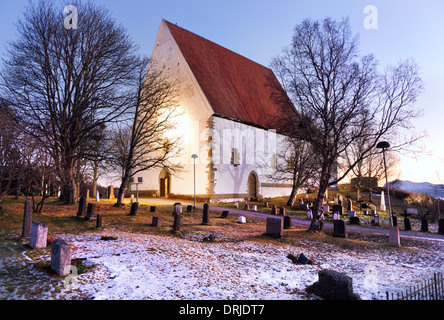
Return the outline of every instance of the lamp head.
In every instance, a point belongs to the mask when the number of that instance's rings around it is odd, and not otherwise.
[[[390,144],[386,141],[381,141],[383,142],[379,142],[376,147],[379,148],[386,149],[384,148],[389,148],[390,146]]]
[[[198,156],[197,154],[193,154],[192,153],[191,158],[195,159],[199,157]]]

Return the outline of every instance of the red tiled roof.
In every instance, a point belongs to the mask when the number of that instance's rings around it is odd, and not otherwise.
[[[269,129],[276,129],[276,119],[280,117],[286,118],[291,113],[295,113],[295,108],[287,104],[281,105],[275,103],[271,97],[272,87],[281,87],[273,72],[269,69],[238,54],[166,21],[165,22],[201,88],[206,96],[215,114],[221,116],[260,126]]]

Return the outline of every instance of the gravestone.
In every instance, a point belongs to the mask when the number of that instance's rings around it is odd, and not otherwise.
[[[237,208],[238,208],[239,203],[238,202],[234,202],[234,207]]]
[[[328,205],[324,205],[323,207],[324,213],[328,213],[330,210],[329,206]]]
[[[157,207],[155,206],[150,206],[150,212],[157,212]]]
[[[60,239],[58,239],[53,242],[51,250],[51,268],[57,275],[61,276],[70,275],[70,270],[69,266],[71,265],[71,249],[68,243]]]
[[[375,214],[374,217],[373,223],[375,226],[379,226],[380,224],[380,218],[378,214]]]
[[[257,205],[253,205],[252,208],[253,211],[257,211]]]
[[[344,238],[346,237],[346,225],[344,220],[334,220],[333,223],[334,228],[333,229],[333,237],[337,237]]]
[[[25,201],[24,208],[24,214],[23,219],[22,232],[21,237],[24,238],[29,238],[31,233],[32,225],[32,201],[28,199],[28,200]]]
[[[32,222],[32,227],[31,231],[29,244],[33,249],[36,248],[45,248],[47,245],[47,241],[48,225],[40,222]]]
[[[189,213],[193,212],[193,205],[187,205],[187,213]]]
[[[411,231],[411,226],[410,219],[406,217],[405,219],[404,217],[404,230],[409,231]]]
[[[238,221],[238,223],[242,224],[246,223],[246,217],[244,216],[239,216]]]
[[[444,234],[444,219],[440,219],[439,221],[438,230],[438,234]]]
[[[428,222],[427,218],[423,218],[421,221],[421,232],[427,232],[429,231],[428,226]]]
[[[152,222],[152,226],[157,227],[161,227],[161,217],[154,217],[153,215]]]
[[[381,195],[380,210],[382,211],[386,211],[385,200],[385,198],[384,191],[381,191]]]
[[[250,210],[249,203],[249,199],[247,198],[245,198],[245,205],[244,209],[246,210]]]
[[[356,216],[356,212],[354,211],[348,211],[347,214],[347,216],[351,217],[355,217]]]
[[[311,285],[306,288],[306,291],[314,294],[323,298],[327,300],[359,300],[361,299],[359,295],[353,293],[353,287],[352,278],[346,275],[333,270],[329,270],[323,269],[318,272],[318,281]]]
[[[390,226],[389,229],[389,245],[391,246],[400,247],[400,239],[399,230],[398,226]]]
[[[307,212],[307,219],[312,219],[312,212],[313,211],[309,210]]]
[[[413,214],[417,215],[418,213],[418,209],[416,208],[407,208],[406,213],[409,214]]]
[[[350,224],[353,225],[358,225],[360,224],[359,217],[350,217]]]
[[[175,231],[179,231],[181,226],[181,216],[183,215],[179,214],[175,214],[174,217],[173,230]]]
[[[277,206],[275,205],[272,206],[271,214],[273,215],[277,215]]]
[[[139,202],[134,202],[131,206],[131,207],[130,211],[129,216],[135,216],[137,213],[139,205]]]
[[[265,201],[264,203],[264,207],[268,208],[268,201]]]
[[[266,235],[269,236],[277,238],[281,238],[283,233],[283,219],[277,218],[267,218],[266,225]]]
[[[81,197],[79,201],[78,211],[77,213],[77,217],[84,217],[86,212],[86,207],[87,201],[85,197]]]
[[[108,199],[115,199],[114,194],[114,189],[113,185],[109,185],[111,186],[108,186]]]
[[[203,211],[202,224],[204,225],[208,225],[210,222],[209,208],[209,204],[205,203],[203,207]]]
[[[95,198],[96,202],[98,202],[100,201],[100,196],[99,191],[96,191],[96,200]]]
[[[333,220],[338,220],[339,218],[339,212],[335,211],[337,212],[334,212],[333,216]]]
[[[182,214],[182,204],[180,203],[174,203],[174,206],[172,215],[178,214]]]
[[[292,225],[291,217],[289,216],[284,216],[284,223],[283,228],[286,229],[291,229]]]
[[[285,207],[280,207],[279,210],[279,214],[283,216],[285,216]]]
[[[227,218],[229,213],[229,211],[223,211],[221,217],[222,218]]]
[[[342,205],[333,205],[333,212],[338,212],[341,216],[343,213],[343,209]]]
[[[397,217],[393,215],[392,216],[392,222],[393,226],[398,226],[398,224]]]
[[[353,200],[349,199],[347,201],[347,209],[348,211],[352,211],[353,209],[352,205],[352,201]]]
[[[85,218],[85,220],[91,221],[93,220],[92,217],[94,215],[95,209],[95,203],[88,203],[87,212]]]
[[[361,210],[366,209],[368,209],[368,204],[366,203],[361,202],[360,204],[360,208]]]
[[[96,228],[102,228],[102,214],[98,213],[100,214],[97,214],[96,221]]]

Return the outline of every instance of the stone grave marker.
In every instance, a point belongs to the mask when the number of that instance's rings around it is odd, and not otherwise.
[[[221,218],[227,218],[229,213],[229,211],[226,211],[226,210],[222,212]]]
[[[333,220],[338,220],[339,218],[339,212],[335,211],[333,215]]]
[[[351,217],[355,217],[356,216],[356,212],[354,211],[347,211],[347,216]]]
[[[177,213],[177,214],[174,215],[174,219],[173,228],[174,231],[179,231],[181,226],[181,217],[182,215]]]
[[[409,217],[408,219],[409,214],[406,209],[404,213],[405,214],[401,214],[404,216],[404,230],[409,231],[411,231],[411,225]]]
[[[272,206],[271,214],[273,215],[277,215],[277,206],[275,205]]]
[[[131,206],[131,207],[130,211],[129,216],[135,216],[137,213],[139,205],[139,202],[134,202]]]
[[[32,227],[31,231],[29,244],[33,249],[36,248],[45,248],[47,245],[47,241],[48,225],[40,222],[32,222]]]
[[[279,208],[279,215],[285,216],[286,215],[285,210],[285,206],[284,208],[283,206]]]
[[[96,200],[95,198],[96,202],[98,202],[100,201],[100,195],[98,189],[96,192]]]
[[[252,208],[253,211],[257,211],[257,205],[253,205]]]
[[[187,205],[187,213],[189,213],[193,212],[193,205]]]
[[[204,225],[208,225],[210,222],[209,208],[209,204],[205,203],[203,207],[203,211],[202,224]]]
[[[246,223],[246,217],[244,216],[239,216],[238,221],[238,223],[242,224]]]
[[[378,214],[375,214],[374,217],[373,223],[374,225],[379,226],[380,224],[380,218]]]
[[[115,199],[114,193],[114,189],[113,185],[109,185],[111,186],[108,186],[108,199]]]
[[[398,226],[398,224],[397,217],[393,215],[392,214],[392,218],[393,226]]]
[[[71,265],[71,249],[68,243],[60,239],[58,239],[53,242],[51,250],[51,268],[57,275],[64,276],[70,274],[70,270],[69,266]]]
[[[350,198],[347,200],[347,209],[348,211],[352,211],[353,210],[352,201]]]
[[[281,238],[283,233],[283,219],[277,218],[269,218],[271,217],[267,218],[266,227],[266,235],[269,236],[277,238]]]
[[[100,214],[97,214],[96,221],[96,228],[99,229],[97,228],[102,228],[102,214],[98,213]]]
[[[290,216],[284,216],[284,229],[291,229],[292,225],[292,221]]]
[[[153,216],[152,219],[152,226],[157,227],[161,227],[161,217],[157,217]]]
[[[269,201],[265,201],[264,203],[264,207],[268,208],[269,203],[267,202]]]
[[[358,294],[353,293],[353,287],[352,278],[346,275],[333,270],[322,269],[318,273],[318,281],[311,285],[306,288],[306,291],[312,293],[321,297],[327,300],[362,300]]]
[[[353,225],[359,225],[360,223],[359,217],[357,217],[353,216],[355,217],[350,217],[350,224]]]
[[[424,217],[423,219],[422,217],[421,224],[421,232],[427,232],[429,231],[428,226],[428,221],[426,217]]]
[[[307,219],[312,219],[312,211],[309,209],[307,212]]]
[[[87,205],[87,199],[85,197],[81,197],[79,201],[78,211],[76,217],[81,218],[83,218],[85,216]]]
[[[157,207],[155,206],[150,206],[150,212],[157,212]]]
[[[385,198],[384,191],[381,191],[381,198],[380,207],[380,211],[386,211]]]
[[[342,220],[338,219],[333,221],[334,230],[333,231],[333,237],[337,237],[344,238],[346,237],[346,225],[344,220]]]
[[[178,214],[182,214],[182,204],[180,203],[174,203],[174,206],[172,215]]]
[[[333,205],[333,209],[332,207],[333,212],[338,212],[341,216],[343,213],[343,209],[342,205]]]
[[[237,208],[238,208],[239,203],[238,202],[234,202],[234,207]]]
[[[330,210],[329,206],[328,205],[324,205],[323,207],[324,213],[328,213]]]
[[[438,230],[438,234],[444,234],[444,219],[440,219],[439,221]]]
[[[247,198],[245,198],[245,205],[244,209],[246,210],[250,210],[249,203],[249,199]]]
[[[398,226],[390,226],[389,229],[389,245],[391,246],[400,247],[400,239],[399,230]]]
[[[87,212],[85,218],[85,220],[91,221],[94,219],[92,218],[95,212],[95,203],[88,203]]]
[[[32,225],[32,201],[28,199],[28,200],[25,201],[24,208],[24,214],[23,219],[22,232],[21,237],[24,238],[29,238],[31,233]]]

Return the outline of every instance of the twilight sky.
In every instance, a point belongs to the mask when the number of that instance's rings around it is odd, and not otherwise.
[[[444,91],[444,65],[443,61],[444,43],[444,1],[436,0],[270,0],[92,0],[109,9],[118,22],[122,24],[136,43],[140,46],[140,52],[147,56],[151,55],[160,23],[163,18],[263,65],[268,67],[272,58],[281,52],[282,48],[290,43],[294,27],[305,18],[320,19],[331,17],[337,19],[348,15],[354,33],[360,33],[360,49],[363,54],[373,53],[380,63],[381,68],[405,58],[412,58],[420,65],[425,88],[417,103],[424,111],[424,117],[415,121],[415,131],[427,131],[428,135],[422,142],[425,147],[424,153],[413,155],[402,155],[400,167],[402,179],[420,182],[444,183],[444,112],[441,95]],[[0,58],[4,57],[6,42],[16,39],[15,23],[25,10],[28,0],[0,0]],[[369,29],[365,27],[364,22],[369,13],[364,13],[364,8],[370,4],[377,9],[377,29]],[[62,4],[71,5],[70,0],[60,0]]]

